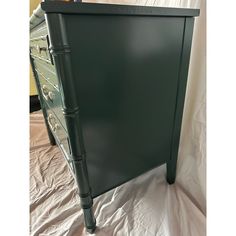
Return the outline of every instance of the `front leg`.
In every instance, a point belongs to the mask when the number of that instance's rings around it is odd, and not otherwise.
[[[87,232],[91,233],[91,234],[95,231],[96,227],[96,220],[93,211],[93,199],[91,194],[91,190],[89,186],[87,168],[86,161],[83,159],[79,159],[77,160],[73,160],[74,172],[76,181],[78,185],[79,189],[80,204],[82,209],[83,209],[84,221]]]
[[[56,145],[56,142],[51,130],[50,131],[49,125],[47,119],[45,119],[45,123],[48,135],[48,136],[50,143],[52,146]],[[43,117],[46,117],[46,113],[45,116]]]

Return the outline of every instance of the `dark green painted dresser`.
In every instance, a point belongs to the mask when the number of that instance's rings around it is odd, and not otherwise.
[[[199,15],[199,9],[184,9],[80,3],[72,2],[47,1],[40,4],[31,17],[30,22],[30,58],[36,82],[50,142],[58,145],[71,168],[77,182],[87,230],[92,233],[97,225],[92,210],[93,198],[159,165],[167,163],[167,182],[171,184],[175,181],[178,150],[188,71],[194,21],[194,17]]]

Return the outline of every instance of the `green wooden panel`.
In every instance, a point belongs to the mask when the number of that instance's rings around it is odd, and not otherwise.
[[[172,133],[177,93],[179,71],[185,18],[181,17],[175,18],[138,16],[134,17],[126,16],[116,16],[66,15],[65,20],[67,35],[71,51],[71,59],[75,88],[80,110],[80,118],[81,122],[90,182],[93,196],[96,196],[148,170],[166,162],[170,159]]]

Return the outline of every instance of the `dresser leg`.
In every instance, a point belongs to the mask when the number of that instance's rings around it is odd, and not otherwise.
[[[91,194],[91,190],[89,186],[87,168],[86,161],[85,159],[82,159],[73,161],[75,178],[79,188],[80,205],[83,210],[84,218],[84,223],[87,230],[87,232],[92,233],[95,231],[96,227],[96,220],[94,216],[93,209],[93,199]]]
[[[90,234],[94,233],[94,232],[96,228],[96,220],[93,213],[92,207],[91,207],[87,209],[83,209],[84,216],[84,220],[87,232],[92,233]]]
[[[175,183],[176,175],[177,157],[176,160],[171,160],[168,162],[167,162],[166,166],[167,164],[167,174],[166,179],[168,183],[169,184],[173,184]]]
[[[47,127],[47,130],[50,143],[52,146],[56,145],[56,142],[54,137],[49,127]]]
[[[46,117],[46,112],[44,108],[42,110],[44,115],[46,128],[47,130],[48,136],[50,143],[52,146],[57,144],[56,143],[56,142],[54,137],[50,129],[46,118],[47,116]]]

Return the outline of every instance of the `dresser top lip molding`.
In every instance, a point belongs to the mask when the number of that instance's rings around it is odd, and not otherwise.
[[[199,16],[201,10],[190,8],[180,8],[158,7],[154,7],[135,5],[126,5],[112,4],[90,3],[69,2],[57,1],[47,1],[45,2],[41,2],[38,6],[34,11],[30,19],[30,29],[33,28],[44,20],[44,13],[55,13],[76,14],[80,14],[113,15],[134,15],[153,16],[157,16],[180,17],[190,17]]]

